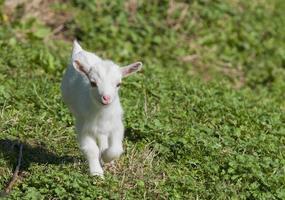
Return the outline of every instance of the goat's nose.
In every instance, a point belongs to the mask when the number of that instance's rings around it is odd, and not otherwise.
[[[102,97],[104,101],[109,102],[111,97],[108,95],[103,95],[103,97]]]

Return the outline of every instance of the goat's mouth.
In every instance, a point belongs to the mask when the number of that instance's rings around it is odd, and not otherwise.
[[[104,106],[106,106],[110,104],[111,102],[106,103],[108,102],[104,102],[100,101],[100,103]]]
[[[107,101],[109,102],[105,101],[101,101],[103,100],[99,101],[101,104],[101,105],[106,106],[110,105],[112,102],[113,101]]]
[[[104,102],[100,99],[96,99],[95,102],[99,105],[103,106],[107,106],[111,104],[111,102]]]

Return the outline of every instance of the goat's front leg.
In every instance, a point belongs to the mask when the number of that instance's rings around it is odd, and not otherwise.
[[[103,170],[100,163],[100,152],[95,140],[95,139],[90,136],[86,135],[80,135],[78,139],[79,139],[79,142],[81,150],[83,151],[87,158],[89,164],[90,174],[93,175],[97,175],[103,177]]]
[[[101,166],[103,166],[102,157],[103,152],[108,148],[108,136],[103,134],[100,134],[96,136],[98,143],[98,145],[100,153],[100,158]]]
[[[118,127],[111,132],[108,139],[109,145],[108,149],[105,150],[102,155],[102,158],[104,162],[110,162],[115,159],[119,158],[120,156],[123,152],[123,148],[122,144],[124,132],[124,128],[122,124],[121,123]]]

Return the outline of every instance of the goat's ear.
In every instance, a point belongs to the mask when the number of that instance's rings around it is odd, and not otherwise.
[[[72,64],[75,69],[79,72],[84,74],[88,76],[90,70],[90,66],[88,64],[87,59],[82,48],[76,40],[75,39],[73,43],[72,58]]]
[[[81,58],[75,58],[77,59],[73,60],[73,64],[72,62],[74,68],[79,72],[84,74],[88,77],[90,69],[90,68],[86,62],[84,62],[84,60],[79,59]]]
[[[122,76],[125,77],[130,75],[140,70],[141,70],[142,66],[142,63],[140,62],[137,62],[133,63],[124,67],[121,68]]]
[[[80,45],[77,41],[78,40],[74,40],[73,43],[72,56],[72,60],[74,60],[76,56],[76,54],[77,54],[83,51],[82,47]]]

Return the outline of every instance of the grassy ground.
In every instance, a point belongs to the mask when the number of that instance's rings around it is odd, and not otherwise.
[[[0,48],[0,188],[4,189],[9,181],[17,162],[18,150],[17,141],[24,143],[21,175],[7,199],[285,199],[285,92],[285,4],[283,0],[262,0],[246,1],[240,0],[220,1],[196,0],[190,1],[161,1],[155,0],[150,3],[135,0],[106,2],[101,0],[93,1],[82,0],[64,1],[31,1],[27,4],[16,6],[2,1],[1,6]],[[100,55],[123,65],[133,61],[141,60],[144,64],[144,72],[129,78],[122,85],[121,98],[125,113],[126,136],[124,141],[125,153],[113,166],[105,166],[106,176],[104,180],[89,176],[87,164],[77,145],[73,128],[73,120],[66,107],[61,100],[59,88],[62,75],[70,56],[72,38],[78,38],[83,47],[95,51]]]

